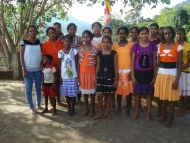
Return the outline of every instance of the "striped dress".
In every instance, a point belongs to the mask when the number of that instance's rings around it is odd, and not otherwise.
[[[95,74],[96,70],[96,51],[94,47],[89,51],[85,51],[84,48],[85,47],[80,47],[79,50],[79,62],[80,68],[79,66],[80,73],[79,71],[80,75],[79,73],[80,89],[82,94],[95,94],[95,78],[96,72]]]

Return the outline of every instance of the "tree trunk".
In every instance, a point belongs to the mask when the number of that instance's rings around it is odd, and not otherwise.
[[[19,68],[20,70],[19,66],[20,68],[19,64],[20,66],[19,61],[19,56],[18,52],[16,52],[12,54],[12,63],[13,75],[13,79],[18,79],[19,77]]]

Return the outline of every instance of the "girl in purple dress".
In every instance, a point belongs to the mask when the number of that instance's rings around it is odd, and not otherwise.
[[[147,114],[147,120],[150,120],[151,118],[151,107],[152,97],[154,93],[154,85],[156,74],[156,53],[157,49],[156,45],[150,42],[149,41],[149,31],[147,27],[144,27],[140,28],[140,35],[139,33],[140,38],[139,42],[135,44],[132,48],[132,80],[134,88],[135,102],[135,114],[134,118],[137,119],[139,116],[139,105],[141,96],[146,96],[147,102],[148,113]]]

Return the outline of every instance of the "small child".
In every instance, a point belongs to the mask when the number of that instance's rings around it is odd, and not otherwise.
[[[76,68],[77,58],[77,50],[73,48],[71,48],[72,38],[70,35],[66,35],[64,38],[64,49],[60,50],[58,53],[58,57],[61,61],[61,80],[60,91],[60,95],[65,96],[68,106],[68,113],[71,117],[72,116],[75,114],[75,108],[76,98],[78,91],[78,84]]]
[[[55,82],[56,80],[55,76],[56,78],[55,72],[56,74],[56,70],[54,66],[52,66],[52,61],[53,59],[51,55],[45,54],[47,55],[44,55],[42,59],[43,69],[43,89],[45,100],[45,109],[41,112],[43,113],[47,113],[48,111],[48,97],[49,95],[49,99],[52,106],[53,107],[52,111],[52,115],[53,117],[56,113],[56,86]]]
[[[94,118],[94,119],[98,119],[102,117],[103,113],[102,112],[103,96],[105,96],[106,112],[106,113],[105,117],[109,118],[111,101],[111,96],[114,96],[117,84],[118,71],[117,66],[117,54],[116,52],[112,50],[112,41],[110,37],[108,36],[104,36],[102,40],[102,48],[103,50],[97,54],[97,63],[96,76],[97,74],[96,81],[96,95],[98,98],[98,104],[99,112]]]

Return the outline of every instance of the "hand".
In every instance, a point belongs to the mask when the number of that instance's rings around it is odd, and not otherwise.
[[[27,77],[27,72],[25,68],[21,71],[23,72],[23,77]]]
[[[172,85],[172,89],[176,90],[177,88],[178,90],[178,81],[175,80]]]
[[[138,85],[138,83],[134,77],[132,79],[133,86],[135,86],[137,83]]]
[[[56,83],[53,83],[51,87],[54,88],[56,88]]]
[[[131,72],[129,72],[128,77],[128,79],[129,81],[133,79],[132,78]]]
[[[152,85],[154,85],[156,80],[154,77],[153,80],[151,82]]]
[[[118,85],[118,80],[119,79],[115,78],[114,85],[116,88]]]

